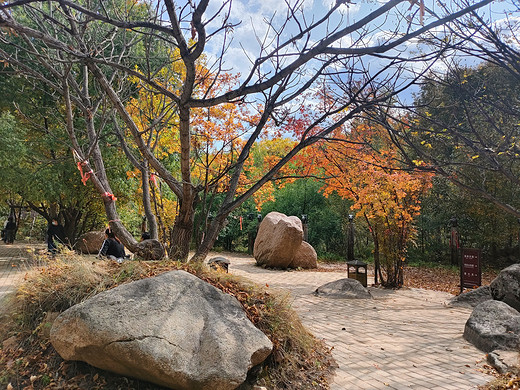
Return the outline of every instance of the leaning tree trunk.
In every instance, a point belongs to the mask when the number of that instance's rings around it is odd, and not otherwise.
[[[219,233],[226,224],[226,215],[218,215],[211,223],[207,230],[206,234],[202,242],[198,247],[195,253],[190,260],[192,262],[200,262],[204,261],[215,242],[218,237]]]
[[[152,239],[158,239],[158,228],[157,221],[153,212],[151,204],[150,187],[149,179],[150,179],[148,163],[145,159],[142,164],[141,170],[142,178],[142,190],[143,194],[142,196],[144,212],[146,217],[147,222],[150,235]]]
[[[138,242],[126,228],[122,222],[117,212],[116,203],[116,198],[113,194],[107,178],[103,160],[98,144],[95,144],[91,158],[93,162],[96,172],[90,176],[94,186],[102,198],[108,222],[110,228],[129,251],[136,252]]]

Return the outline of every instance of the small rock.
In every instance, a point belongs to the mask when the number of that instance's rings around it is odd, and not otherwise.
[[[209,259],[207,263],[210,268],[214,270],[228,272],[229,266],[231,263],[229,259],[219,256]]]
[[[495,350],[487,355],[487,361],[500,373],[506,373],[511,371],[518,367],[520,362],[520,355],[518,351]]]
[[[59,315],[61,313],[55,312],[48,312],[45,316],[39,327],[42,333],[43,337],[48,339],[50,336],[50,331],[54,322]]]
[[[289,267],[294,268],[313,269],[317,268],[317,254],[315,250],[308,242],[302,241],[301,244],[294,255],[292,262],[290,263]]]
[[[97,254],[100,250],[102,245],[105,238],[105,234],[104,231],[93,231],[82,234],[75,245],[76,250],[83,254]]]
[[[155,239],[147,239],[138,243],[137,248],[135,254],[144,260],[149,261],[154,261],[161,260],[165,255],[165,250],[161,242]]]
[[[315,295],[322,296],[326,296],[332,298],[357,299],[372,299],[372,296],[368,290],[357,280],[348,278],[344,278],[336,281],[330,282],[324,285],[319,287],[315,291]]]
[[[469,307],[475,307],[479,304],[485,301],[493,299],[489,286],[482,286],[478,288],[459,295],[451,299],[448,304],[452,306]]]
[[[494,352],[491,352],[487,354],[486,359],[489,364],[493,367],[501,374],[508,372],[509,368],[500,358],[498,354]]]

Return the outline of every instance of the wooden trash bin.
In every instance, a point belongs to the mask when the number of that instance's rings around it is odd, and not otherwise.
[[[348,268],[347,273],[348,278],[356,279],[365,287],[367,287],[367,263],[359,260],[355,260],[353,261],[348,261],[347,264]]]

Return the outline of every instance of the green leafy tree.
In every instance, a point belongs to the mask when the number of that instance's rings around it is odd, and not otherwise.
[[[49,221],[57,216],[64,226],[66,237],[72,245],[80,234],[99,225],[102,215],[91,188],[85,187],[77,179],[76,168],[68,150],[51,136],[44,128],[39,131],[34,129],[30,130],[9,112],[4,112],[0,118],[0,136],[3,141],[0,145],[0,162],[3,172],[0,178],[1,197],[5,199],[18,199],[20,206],[28,206]]]
[[[276,200],[265,203],[262,207],[262,212],[264,215],[272,211],[275,211],[301,218],[302,215],[307,215],[308,219],[308,241],[316,250],[319,255],[336,254],[338,255],[345,254],[346,236],[344,229],[345,224],[341,214],[333,206],[332,201],[325,197],[320,191],[324,184],[316,179],[308,178],[297,180],[293,183],[286,184],[283,188],[276,190],[274,194]]]
[[[346,23],[341,10],[345,2],[340,0],[320,15],[310,15],[304,1],[284,2],[284,17],[269,19],[265,36],[257,37],[260,44],[255,54],[244,60],[251,65],[237,84],[222,91],[216,81],[225,74],[226,61],[236,61],[236,56],[227,50],[234,28],[241,22],[233,18],[235,4],[230,1],[218,2],[207,0],[179,3],[169,0],[136,2],[48,0],[12,1],[0,3],[0,26],[14,35],[2,34],[3,45],[11,45],[21,37],[23,42],[14,53],[0,49],[0,59],[22,72],[40,79],[26,64],[39,63],[47,69],[53,69],[48,85],[63,97],[68,113],[67,127],[74,148],[83,162],[91,161],[95,170],[91,180],[98,192],[112,194],[98,142],[103,122],[100,118],[108,101],[125,125],[140,153],[177,196],[179,207],[172,230],[170,255],[175,258],[187,259],[193,229],[196,204],[204,188],[192,175],[193,151],[191,141],[196,111],[226,104],[252,104],[257,113],[250,119],[245,140],[236,151],[236,159],[222,176],[226,189],[226,194],[193,259],[201,261],[215,242],[229,215],[267,183],[299,152],[311,145],[329,138],[333,131],[379,103],[387,102],[399,91],[405,89],[411,83],[398,81],[394,75],[402,72],[405,61],[394,49],[430,30],[491,2],[485,0],[469,5],[461,2],[441,15],[429,10],[420,1],[416,18],[405,0],[394,0],[378,5],[356,23]],[[164,97],[165,104],[175,107],[179,117],[177,131],[180,144],[180,172],[171,172],[156,156],[146,141],[149,133],[143,133],[125,107],[125,83],[130,75],[137,77],[153,92]],[[297,142],[276,164],[243,193],[238,188],[243,169],[256,142],[269,135],[273,127],[289,133]],[[157,44],[166,45],[168,54],[179,53],[175,60],[184,68],[181,88],[172,90],[155,82],[153,77],[170,64],[171,56],[154,59],[152,47]],[[136,244],[121,224],[112,197],[106,196],[104,206],[112,226],[129,247]],[[325,84],[335,89],[337,97],[319,111],[315,109],[314,92]],[[393,32],[385,31],[374,46],[357,44],[368,40],[368,31],[383,31],[381,19],[397,17]],[[222,46],[208,73],[196,64],[207,55],[209,44],[217,40]],[[75,139],[72,105],[81,117],[89,144],[83,148]],[[146,47],[140,73],[136,70],[129,50],[148,40],[154,43]],[[386,61],[374,75],[366,69],[364,56],[383,56]],[[304,126],[296,126],[289,118],[296,107],[300,113],[310,112]],[[356,44],[344,45],[354,36]]]
[[[444,62],[445,72],[433,72],[426,78],[414,108],[410,109],[409,115],[402,116],[403,112],[395,113],[402,121],[402,127],[388,126],[395,141],[408,156],[408,163],[412,166],[417,165],[440,174],[465,191],[494,204],[505,212],[519,219],[520,211],[517,194],[520,182],[519,145],[520,102],[517,92],[520,81],[517,26],[520,9],[516,1],[505,1],[503,18],[493,24],[484,13],[476,11],[456,20],[427,42],[439,48],[449,42],[451,50],[446,52]],[[392,116],[391,110],[386,110],[376,119],[388,125],[388,117]],[[473,62],[480,62],[473,66],[460,64],[463,58],[460,54],[470,57]]]
[[[57,42],[63,39],[62,43],[68,47],[73,47],[82,41],[81,50],[85,56],[97,53],[105,58],[115,58],[122,64],[132,67],[142,64],[139,53],[149,48],[152,57],[144,63],[152,63],[161,56],[154,57],[159,52],[151,49],[153,37],[136,39],[136,34],[127,29],[115,30],[109,25],[83,15],[83,24],[80,28],[81,18],[76,19],[72,9],[43,2],[17,8],[5,16],[16,19],[26,30],[16,33],[11,28],[5,36],[0,47],[0,56],[5,59],[3,68],[0,72],[5,77],[16,77],[23,74],[25,81],[17,89],[24,91],[30,89],[36,92],[31,98],[37,110],[43,111],[52,106],[53,112],[47,112],[36,118],[44,120],[34,125],[32,111],[26,109],[27,105],[22,104],[19,111],[27,118],[31,118],[29,128],[37,134],[39,128],[43,127],[50,137],[61,143],[61,149],[55,148],[61,159],[66,152],[71,163],[73,150],[75,161],[67,172],[76,174],[76,183],[93,184],[97,195],[88,197],[104,206],[106,217],[129,249],[135,250],[137,242],[131,233],[126,229],[116,207],[116,192],[119,204],[123,205],[127,188],[126,178],[127,162],[119,148],[118,123],[105,95],[95,84],[84,63],[73,60],[69,53],[61,52],[52,42],[28,38],[28,32],[42,27],[51,41]],[[120,12],[130,18],[146,15],[150,9],[143,4],[122,0],[107,2],[97,2],[97,8],[109,9],[113,12]],[[117,70],[100,64],[99,69],[111,82],[121,99],[126,100],[135,93],[135,88],[125,74],[121,78]],[[34,98],[51,99],[52,104],[44,105]],[[82,174],[81,179],[75,163],[80,163]],[[62,29],[68,22],[70,29],[64,34]],[[85,5],[91,2],[76,2],[76,5]],[[49,18],[40,19],[45,13]],[[56,182],[60,177],[54,176]]]
[[[409,261],[419,261],[439,263],[450,263],[450,253],[449,242],[451,226],[450,221],[453,217],[457,219],[457,227],[460,247],[478,248],[483,250],[483,260],[486,264],[496,267],[516,262],[519,254],[518,249],[519,227],[517,218],[510,214],[505,212],[495,204],[483,198],[473,196],[466,191],[455,185],[449,180],[441,176],[433,178],[433,186],[427,195],[422,198],[422,213],[417,219],[417,228],[418,232],[415,244],[409,248]]]

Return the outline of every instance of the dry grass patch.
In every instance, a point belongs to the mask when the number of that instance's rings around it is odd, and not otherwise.
[[[520,370],[518,369],[513,370],[515,371],[504,374],[499,374],[495,379],[483,386],[479,386],[479,390],[520,390]]]
[[[52,322],[58,313],[99,293],[125,283],[177,269],[186,270],[236,298],[241,303],[252,322],[270,338],[274,346],[273,353],[262,366],[257,368],[242,389],[248,389],[253,383],[266,386],[270,389],[325,389],[329,388],[327,380],[333,371],[334,363],[330,351],[322,342],[317,340],[303,327],[298,316],[291,308],[287,295],[273,293],[234,276],[209,270],[201,265],[190,265],[174,262],[150,262],[130,261],[120,264],[110,261],[99,261],[91,257],[79,256],[68,253],[42,263],[41,267],[29,272],[16,294],[10,297],[0,318],[0,340],[4,340],[0,355],[0,385],[20,389],[127,389],[154,390],[162,387],[102,371],[80,362],[66,362],[61,359],[49,342],[49,332]]]

